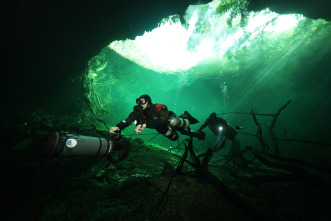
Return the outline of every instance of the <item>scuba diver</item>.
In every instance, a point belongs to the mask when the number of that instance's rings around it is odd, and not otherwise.
[[[221,141],[224,135],[225,139],[225,142],[227,138],[228,139],[232,141],[231,147],[228,156],[230,162],[237,166],[240,164],[242,166],[247,163],[247,159],[243,157],[240,148],[240,143],[236,136],[238,134],[238,130],[241,130],[247,128],[245,127],[241,127],[239,126],[233,127],[229,124],[223,118],[217,117],[217,114],[213,112],[208,118],[198,131],[202,131],[204,128],[208,126],[208,128],[212,131],[215,136],[220,137]]]
[[[114,127],[111,127],[109,133],[115,133],[124,129],[129,126],[134,122],[136,125],[135,132],[138,134],[142,132],[146,128],[156,129],[160,133],[169,139],[173,141],[177,140],[179,136],[177,132],[178,131],[182,134],[187,135],[191,135],[200,139],[204,139],[206,133],[202,132],[197,133],[190,130],[190,124],[195,124],[199,122],[198,120],[193,117],[186,111],[178,118],[175,113],[171,111],[169,111],[166,105],[157,103],[153,104],[151,99],[149,95],[145,94],[136,99],[136,106],[134,106],[133,110],[125,120],[123,120]]]
[[[204,128],[208,126],[210,130],[214,133],[215,136],[224,136],[229,139],[234,141],[236,134],[237,136],[238,130],[241,130],[246,128],[244,127],[237,126],[234,128],[226,122],[223,118],[217,117],[216,113],[213,112],[205,122],[200,128],[199,130],[202,131]]]

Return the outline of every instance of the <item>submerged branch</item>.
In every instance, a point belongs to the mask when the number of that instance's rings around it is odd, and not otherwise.
[[[274,128],[275,126],[275,124],[279,115],[281,111],[287,107],[291,101],[290,99],[286,104],[279,109],[275,115],[274,113],[274,117],[272,123],[270,127]]]
[[[294,142],[292,141],[296,142],[311,143],[320,145],[329,146],[331,147],[331,144],[327,143],[320,142],[316,141],[309,140],[293,139],[277,138],[278,140],[287,141]]]
[[[274,145],[275,150],[275,154],[279,156],[280,154],[279,146],[278,144],[276,135],[273,130],[275,126],[277,119],[283,109],[284,109],[288,106],[291,101],[290,99],[285,105],[281,107],[273,117],[273,120],[269,128],[269,133],[271,138]]]
[[[331,148],[331,144],[329,143],[320,142],[316,141],[309,140],[295,139],[278,138],[277,138],[275,139],[283,141],[295,142],[310,143],[326,146],[330,146]],[[257,137],[257,135],[255,134],[240,132],[238,133],[241,134]]]
[[[330,194],[331,192],[330,187],[329,189],[330,184],[329,183],[314,175],[307,172],[307,171],[291,162],[292,163],[282,163],[270,161],[270,160],[266,158],[264,154],[256,150],[254,150],[251,146],[247,146],[244,148],[248,151],[251,151],[257,159],[265,165],[269,167],[279,169],[283,169],[288,171],[292,173],[292,176],[297,180],[305,183],[310,186],[315,188],[319,188],[328,194]]]
[[[251,112],[227,112],[218,114],[216,115],[229,114],[246,114],[251,115]],[[255,113],[255,115],[266,116],[273,116],[276,114],[263,114]]]
[[[265,153],[266,151],[266,147],[267,147],[269,151],[270,149],[266,143],[264,141],[262,133],[262,129],[261,125],[257,120],[256,115],[253,110],[252,108],[251,113],[251,114],[255,123],[257,127],[257,132],[256,136],[259,141],[261,142],[262,148],[262,152]]]
[[[280,157],[282,156],[277,156],[270,154],[266,154],[266,156],[274,159],[281,160],[285,162],[293,163],[296,164],[312,168],[326,173],[331,174],[331,172],[330,168],[327,168],[313,164],[310,163],[302,160],[290,158]]]
[[[222,192],[231,202],[245,213],[252,220],[270,220],[271,217],[266,216],[268,215],[263,214],[259,211],[258,211],[247,202],[241,198],[233,191],[228,187],[214,175],[208,171],[207,167],[203,164],[208,164],[209,160],[205,158],[204,161],[206,162],[201,163],[199,158],[195,155],[195,153],[193,149],[193,138],[191,135],[188,141],[188,149],[190,153],[194,160],[194,163],[193,161],[195,171],[198,177],[200,177],[204,179],[209,183]],[[218,149],[220,149],[224,146],[225,142],[224,140]],[[208,157],[208,154],[206,154],[206,157]],[[212,151],[210,147],[210,151]]]

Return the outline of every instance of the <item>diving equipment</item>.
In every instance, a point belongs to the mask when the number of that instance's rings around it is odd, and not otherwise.
[[[177,132],[169,125],[168,124],[168,129],[165,133],[161,133],[168,138],[173,141],[176,141],[177,140],[179,136]]]
[[[189,128],[190,124],[195,124],[200,122],[195,118],[191,116],[188,111],[185,111],[184,114],[180,115],[180,117],[178,117],[172,112],[168,120],[171,127],[179,129],[185,129]]]
[[[185,129],[189,127],[190,125],[190,123],[188,119],[184,119],[176,117],[171,116],[168,120],[171,127],[176,128],[185,128]]]
[[[145,94],[143,95],[142,95],[138,98],[136,99],[136,103],[142,105],[140,104],[144,104],[148,101],[150,105],[152,102],[151,97],[149,95]],[[141,99],[144,98],[145,99],[145,103],[141,103],[143,102],[139,99]]]
[[[128,138],[125,138],[118,134],[114,136],[109,139],[94,137],[73,134],[69,134],[64,132],[53,132],[46,135],[43,139],[41,143],[41,155],[47,157],[80,157],[85,156],[106,157],[110,161],[114,163],[118,163],[119,161],[124,159],[128,156],[130,149],[130,142]]]
[[[164,129],[158,130],[158,132],[162,134],[168,138],[173,141],[177,140],[179,136],[177,132],[177,131],[184,135],[192,136],[199,139],[200,140],[204,140],[205,138],[205,133],[201,131],[194,132],[194,131],[189,128],[190,124],[194,124],[199,122],[198,120],[193,117],[186,111],[179,117],[177,117],[175,113],[171,111],[169,111],[169,115],[170,115],[168,120],[169,122],[168,126]]]

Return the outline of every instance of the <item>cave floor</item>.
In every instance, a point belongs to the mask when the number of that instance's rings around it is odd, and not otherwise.
[[[220,191],[204,180],[196,177],[193,168],[186,162],[180,175],[174,173],[180,158],[174,154],[137,141],[132,139],[132,148],[128,157],[118,164],[113,165],[104,158],[81,157],[73,158],[54,158],[48,159],[39,157],[34,151],[37,147],[34,139],[24,139],[12,149],[1,152],[2,175],[1,192],[3,220],[129,220],[248,220],[252,218],[238,208]],[[278,169],[270,168],[253,161],[248,167],[240,168],[224,163],[224,159],[216,158],[209,163],[209,171],[238,196],[258,211],[266,215],[272,220],[327,220],[331,215],[328,206],[331,198],[330,192],[317,186],[312,186],[290,176],[288,172]],[[319,174],[327,182],[331,182],[327,175]],[[171,180],[171,184],[166,195],[164,194]]]

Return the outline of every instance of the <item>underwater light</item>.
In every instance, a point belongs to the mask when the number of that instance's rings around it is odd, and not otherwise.
[[[221,132],[223,129],[223,127],[220,126],[219,129]]]

